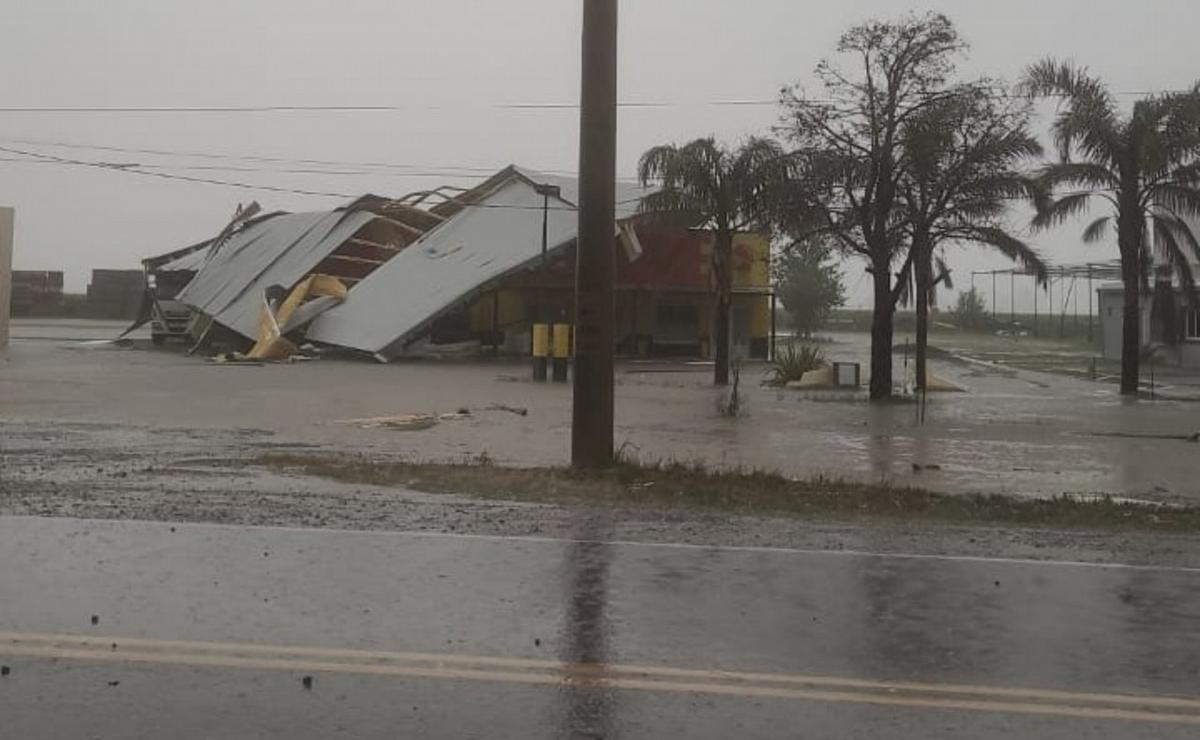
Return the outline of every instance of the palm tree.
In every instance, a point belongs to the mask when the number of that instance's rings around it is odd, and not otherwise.
[[[1087,226],[1082,235],[1086,243],[1099,242],[1106,233],[1116,232],[1124,289],[1121,394],[1138,393],[1141,338],[1139,317],[1142,294],[1149,290],[1148,280],[1156,261],[1154,251],[1165,269],[1173,271],[1194,302],[1195,284],[1190,262],[1200,259],[1200,242],[1186,219],[1200,217],[1200,85],[1187,92],[1150,95],[1135,102],[1132,111],[1125,115],[1106,85],[1083,68],[1049,59],[1028,68],[1023,86],[1030,96],[1060,98],[1059,110],[1051,128],[1060,161],[1044,166],[1039,179],[1044,190],[1033,225],[1038,229],[1048,229],[1086,211],[1093,200],[1105,201],[1112,210]]]
[[[939,283],[950,287],[950,272],[942,259],[934,256],[944,244],[984,245],[1019,263],[1044,283],[1047,269],[1036,251],[1006,227],[1005,218],[1013,200],[1034,199],[1038,189],[1018,168],[1026,159],[1040,155],[1043,150],[1028,130],[1029,106],[1010,103],[995,83],[986,80],[961,86],[952,94],[926,108],[904,128],[901,185],[912,263],[910,282],[901,300],[916,300],[916,388],[926,387],[929,301]]]
[[[732,151],[710,137],[697,139],[681,146],[665,145],[655,147],[644,153],[639,162],[638,175],[643,185],[657,184],[659,189],[642,200],[641,212],[692,226],[707,226],[715,231],[715,240],[712,261],[716,298],[714,383],[719,386],[728,385],[730,366],[730,321],[732,301],[733,243],[735,234],[764,224],[772,184],[783,167],[784,152],[777,142],[754,137]]]

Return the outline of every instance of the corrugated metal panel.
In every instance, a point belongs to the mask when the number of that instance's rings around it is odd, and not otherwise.
[[[512,170],[535,183],[553,185],[559,187],[563,199],[575,207],[579,204],[578,180],[574,178],[545,174],[513,165]],[[636,214],[641,199],[651,191],[631,182],[618,181],[615,186],[616,220],[623,220]]]
[[[326,257],[377,216],[369,212],[337,210],[330,212],[284,214],[252,222],[225,242],[178,297],[181,302],[213,318],[216,322],[250,338],[255,337],[259,308],[265,289],[273,284],[291,288]]]
[[[307,338],[385,356],[394,355],[403,344],[416,336],[428,323],[490,283],[514,271],[536,264],[541,255],[542,199],[526,181],[516,177],[476,205],[467,208],[418,240],[355,286],[345,302],[320,316],[309,329]],[[552,250],[567,246],[575,241],[578,215],[571,203],[551,199],[548,215],[548,242]]]
[[[204,264],[207,253],[206,249],[201,248],[197,250],[154,268],[156,272],[191,271],[199,271]]]

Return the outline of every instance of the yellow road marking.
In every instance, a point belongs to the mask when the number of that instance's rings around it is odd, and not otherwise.
[[[834,678],[651,667],[584,665],[532,659],[278,646],[26,633],[0,632],[0,654],[37,658],[106,662],[152,663],[174,665],[467,680],[538,685],[586,685],[618,689],[703,694],[907,707],[1043,715],[1077,718],[1200,725],[1200,715],[1148,710],[1152,707],[1200,710],[1200,701],[1176,698],[927,684],[896,683]],[[838,686],[859,691],[805,690],[763,683]],[[998,701],[944,696],[966,693],[982,696],[1026,698],[1039,701]],[[1064,699],[1084,702],[1133,705],[1143,709],[1047,703]],[[873,691],[923,692],[928,696],[879,693]],[[680,682],[671,678],[699,679]]]
[[[317,647],[311,646],[283,646],[243,643],[210,642],[0,631],[0,651],[4,650],[4,643],[37,644],[68,648],[87,647],[109,650],[114,643],[123,648],[211,653],[242,653],[251,655],[297,656],[355,660],[431,663],[442,665],[481,666],[515,669],[535,669],[581,674],[600,672],[614,674],[680,678],[734,682],[775,683],[870,690],[952,694],[1054,701],[1111,704],[1200,710],[1200,699],[1103,693],[1072,692],[1048,689],[1000,687],[885,681],[837,677],[693,669],[658,666],[612,664],[600,666],[539,659]]]

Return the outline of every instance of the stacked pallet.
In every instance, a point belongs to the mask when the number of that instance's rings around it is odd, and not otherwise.
[[[118,319],[132,319],[136,317],[141,304],[145,288],[144,274],[142,270],[129,270],[95,269],[92,274],[92,280],[87,289],[87,314],[93,318]]]
[[[15,317],[42,316],[56,315],[63,307],[63,271],[45,271],[17,270],[12,272],[11,315]]]

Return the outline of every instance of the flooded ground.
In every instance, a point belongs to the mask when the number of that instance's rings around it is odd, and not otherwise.
[[[100,322],[18,322],[7,357],[0,366],[0,417],[5,478],[46,482],[85,478],[123,459],[149,466],[252,454],[267,448],[296,447],[423,460],[489,459],[508,465],[561,465],[569,461],[570,386],[534,384],[524,362],[410,362],[388,365],[329,359],[289,365],[218,365],[175,351],[152,350],[141,337],[132,349],[101,348],[78,341],[112,336],[120,325]],[[765,469],[796,477],[824,476],[915,485],[941,491],[1045,496],[1066,493],[1107,493],[1159,501],[1199,501],[1195,444],[1175,438],[1200,432],[1200,406],[1187,401],[1130,401],[1119,397],[1113,384],[946,356],[933,361],[932,370],[968,392],[930,394],[923,426],[912,403],[873,406],[850,394],[778,390],[761,386],[762,365],[746,365],[742,378],[743,415],[733,420],[718,414],[720,393],[709,385],[708,367],[682,364],[621,364],[617,379],[617,444],[629,455],[645,460],[701,461],[711,466]],[[407,414],[457,414],[461,409],[470,413],[421,431],[359,427],[353,420]],[[866,361],[866,335],[838,335],[824,350],[832,360]],[[897,354],[898,377],[905,360]]]

